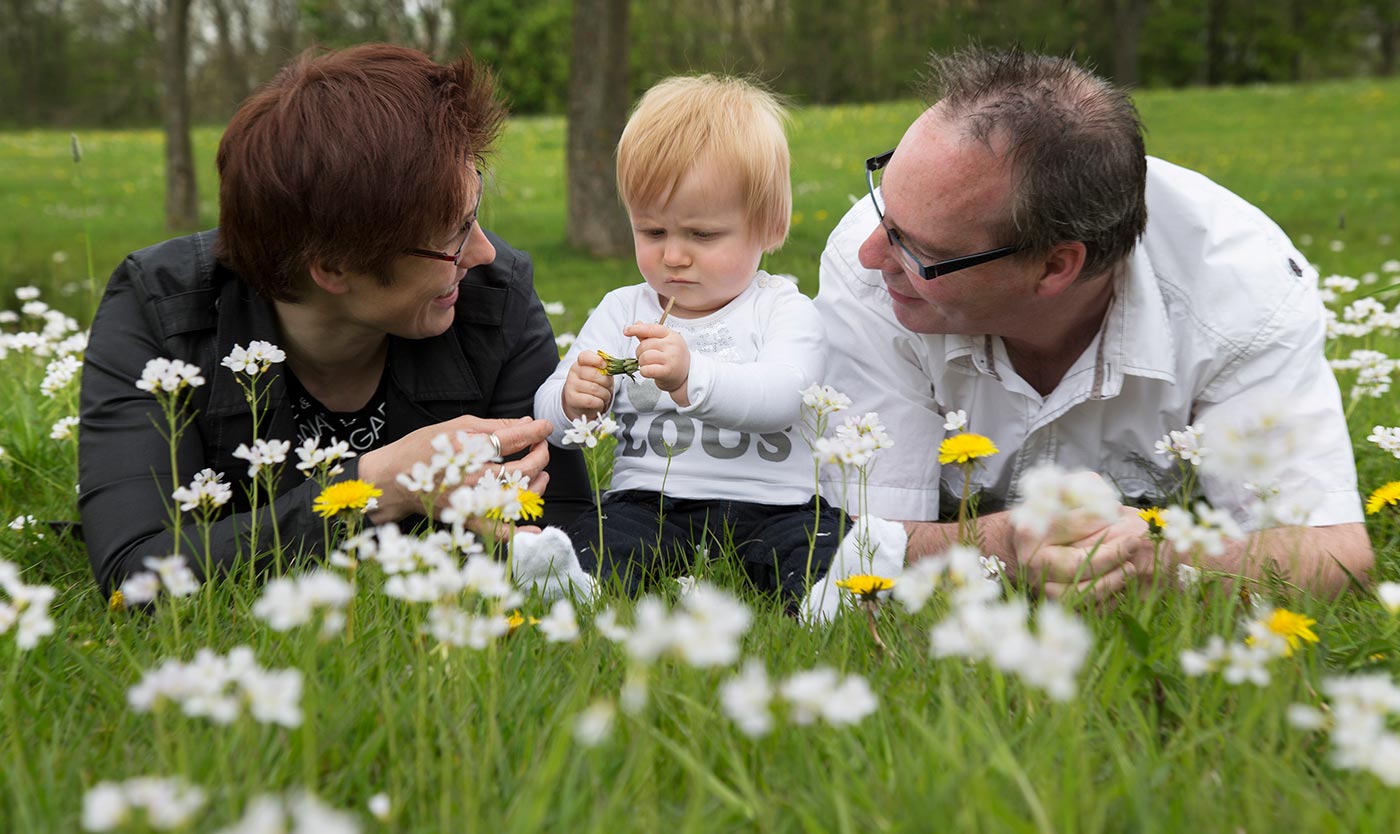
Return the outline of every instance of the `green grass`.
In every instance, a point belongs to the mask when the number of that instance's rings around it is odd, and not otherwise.
[[[767,739],[748,740],[719,712],[716,688],[731,672],[693,670],[668,660],[652,671],[650,705],[591,751],[573,741],[573,718],[595,700],[616,698],[627,671],[626,655],[585,623],[580,645],[555,646],[528,628],[484,651],[435,652],[416,635],[422,612],[373,593],[380,581],[368,570],[355,607],[355,641],[270,632],[249,613],[257,591],[229,583],[154,616],[109,612],[91,582],[83,549],[60,535],[0,529],[0,555],[57,589],[58,634],[24,656],[0,636],[0,831],[75,831],[84,791],[101,779],[181,773],[213,794],[196,831],[231,824],[254,794],[308,788],[363,818],[367,830],[770,831],[1393,831],[1400,794],[1368,774],[1335,770],[1319,737],[1289,728],[1285,713],[1290,703],[1311,703],[1324,676],[1361,670],[1400,673],[1398,622],[1367,596],[1331,601],[1279,595],[1288,606],[1316,618],[1321,643],[1273,666],[1274,683],[1263,689],[1183,676],[1178,655],[1215,634],[1237,638],[1240,606],[1234,594],[1137,594],[1109,608],[1081,608],[1096,638],[1075,699],[1062,705],[982,665],[930,658],[927,632],[942,610],[909,615],[892,606],[879,621],[890,655],[880,658],[858,616],[817,631],[802,628],[759,600],[743,650],[777,678],[821,663],[867,677],[880,700],[880,711],[855,728],[779,726]],[[1400,253],[1400,162],[1385,149],[1400,147],[1400,82],[1143,93],[1139,98],[1152,153],[1203,171],[1272,214],[1326,272],[1362,276]],[[75,169],[64,133],[0,134],[0,309],[16,308],[10,288],[33,284],[56,306],[86,322],[106,274],[126,252],[164,238],[158,132],[84,133],[84,161]],[[558,329],[575,329],[606,289],[636,280],[631,260],[594,261],[563,246],[563,123],[555,118],[514,121],[494,166],[499,188],[487,196],[486,224],[534,256],[541,297],[567,304]],[[791,239],[768,268],[795,274],[815,293],[817,258],[828,230],[863,187],[860,161],[895,145],[918,104],[799,110],[792,131],[796,212]],[[315,733],[240,722],[224,728],[168,710],[149,716],[126,707],[126,691],[165,657],[189,660],[200,645],[225,651],[250,644],[265,668],[300,667],[308,673],[303,705]],[[0,368],[0,522],[25,512],[47,519],[74,518],[75,444],[47,438],[52,421],[76,410],[73,389],[52,400],[38,395],[44,362],[13,352]],[[1400,477],[1400,463],[1363,440],[1372,425],[1399,423],[1393,399],[1362,401],[1351,416],[1363,491]],[[1400,574],[1400,513],[1370,520],[1383,580]],[[212,158],[218,131],[204,128],[196,136],[207,225],[215,222]],[[380,790],[394,798],[395,818],[381,828],[363,807]],[[723,562],[709,569],[716,583],[738,589],[737,571]],[[90,234],[97,286],[89,284],[83,237]],[[1367,345],[1400,354],[1392,337]],[[532,599],[524,612],[542,617],[546,608]]]

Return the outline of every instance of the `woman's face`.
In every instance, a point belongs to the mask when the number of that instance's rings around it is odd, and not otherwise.
[[[471,212],[457,229],[442,240],[424,241],[417,253],[446,253],[439,256],[405,254],[394,261],[390,267],[392,283],[386,286],[374,275],[353,274],[346,277],[347,292],[341,297],[342,312],[348,323],[407,339],[429,338],[444,333],[453,324],[460,283],[469,269],[494,261],[496,252],[477,221],[480,203],[478,198]],[[445,258],[459,253],[460,257],[455,264]]]

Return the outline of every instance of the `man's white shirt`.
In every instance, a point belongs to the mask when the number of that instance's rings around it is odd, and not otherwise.
[[[855,411],[878,411],[896,446],[877,455],[866,487],[867,507],[847,506],[847,510],[906,520],[935,520],[942,495],[959,495],[962,468],[937,464],[945,412],[961,409],[968,413],[968,431],[991,437],[1002,453],[979,461],[971,487],[985,496],[984,510],[1014,503],[1022,474],[1044,462],[1099,472],[1131,500],[1161,501],[1173,485],[1172,462],[1153,449],[1166,433],[1192,425],[1205,427],[1205,446],[1223,442],[1223,431],[1277,417],[1295,445],[1265,451],[1276,456],[1273,506],[1308,511],[1294,522],[1320,526],[1362,521],[1352,449],[1337,384],[1323,354],[1325,327],[1315,271],[1276,224],[1250,204],[1198,173],[1149,157],[1146,194],[1149,219],[1145,235],[1118,276],[1111,305],[1094,340],[1051,393],[1043,397],[1015,373],[1000,337],[912,333],[897,321],[881,275],[858,264],[857,249],[879,222],[868,198],[858,202],[835,229],[822,256],[820,293],[815,301],[826,325],[831,358],[824,382],[853,398]],[[1248,486],[1231,480],[1206,478],[1204,495],[1248,526],[1260,527]],[[823,471],[822,494],[833,502],[858,493],[834,468]]]
[[[683,336],[692,355],[687,389],[690,405],[681,408],[649,379],[615,376],[612,412],[621,426],[610,488],[658,491],[681,498],[720,498],[774,505],[800,504],[809,501],[816,491],[813,456],[801,433],[801,391],[820,378],[825,366],[827,345],[822,320],[811,301],[789,279],[760,271],[746,290],[720,310],[698,319],[668,318],[665,325]],[[589,317],[567,355],[536,395],[535,416],[553,421],[552,443],[559,446],[569,423],[563,413],[562,392],[567,373],[582,350],[601,350],[619,358],[635,356],[639,340],[623,336],[623,328],[635,322],[656,322],[662,313],[656,293],[643,283],[611,291]]]

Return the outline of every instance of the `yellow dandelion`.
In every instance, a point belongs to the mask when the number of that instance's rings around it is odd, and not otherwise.
[[[518,493],[521,509],[520,517],[525,520],[534,520],[542,517],[543,505],[542,496],[530,490],[522,489]]]
[[[313,510],[325,519],[345,510],[365,511],[371,500],[382,495],[382,490],[362,480],[347,480],[328,485],[315,500],[313,504]]]
[[[633,374],[639,372],[639,361],[635,358],[618,358],[598,349],[596,352],[605,363],[604,373],[611,376],[623,375],[635,381]]]
[[[520,488],[517,491],[517,498],[520,506],[519,513],[508,520],[533,520],[542,517],[543,503],[542,496],[528,489]],[[485,514],[487,518],[499,520],[504,518],[501,508],[491,508]]]
[[[516,631],[520,626],[524,624],[525,620],[518,610],[513,610],[507,615],[508,629],[508,636]]]
[[[980,458],[995,455],[1000,451],[988,437],[971,433],[960,433],[945,438],[939,446],[939,463],[943,465],[952,463],[965,464]]]
[[[879,592],[891,589],[895,583],[895,579],[872,575],[853,575],[845,579],[836,581],[837,586],[849,592],[854,596],[869,600],[875,598]]]
[[[1154,531],[1159,531],[1165,528],[1165,521],[1163,517],[1161,508],[1157,507],[1152,507],[1138,510],[1138,514],[1149,526],[1150,530]]]
[[[1393,481],[1378,488],[1370,496],[1366,505],[1366,514],[1376,514],[1384,507],[1388,505],[1400,505],[1400,481]]]
[[[124,594],[120,589],[116,589],[112,593],[109,599],[109,610],[114,611],[120,611],[125,609]]]
[[[1311,626],[1316,624],[1316,620],[1300,614],[1283,609],[1275,609],[1266,622],[1268,629],[1286,639],[1289,647],[1289,654],[1299,647],[1301,641],[1312,643],[1319,643],[1319,637],[1312,631]]]

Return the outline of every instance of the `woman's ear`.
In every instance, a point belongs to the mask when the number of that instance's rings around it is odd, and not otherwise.
[[[309,268],[310,277],[316,286],[333,295],[343,294],[349,291],[348,273],[337,267],[323,262],[313,262]]]

